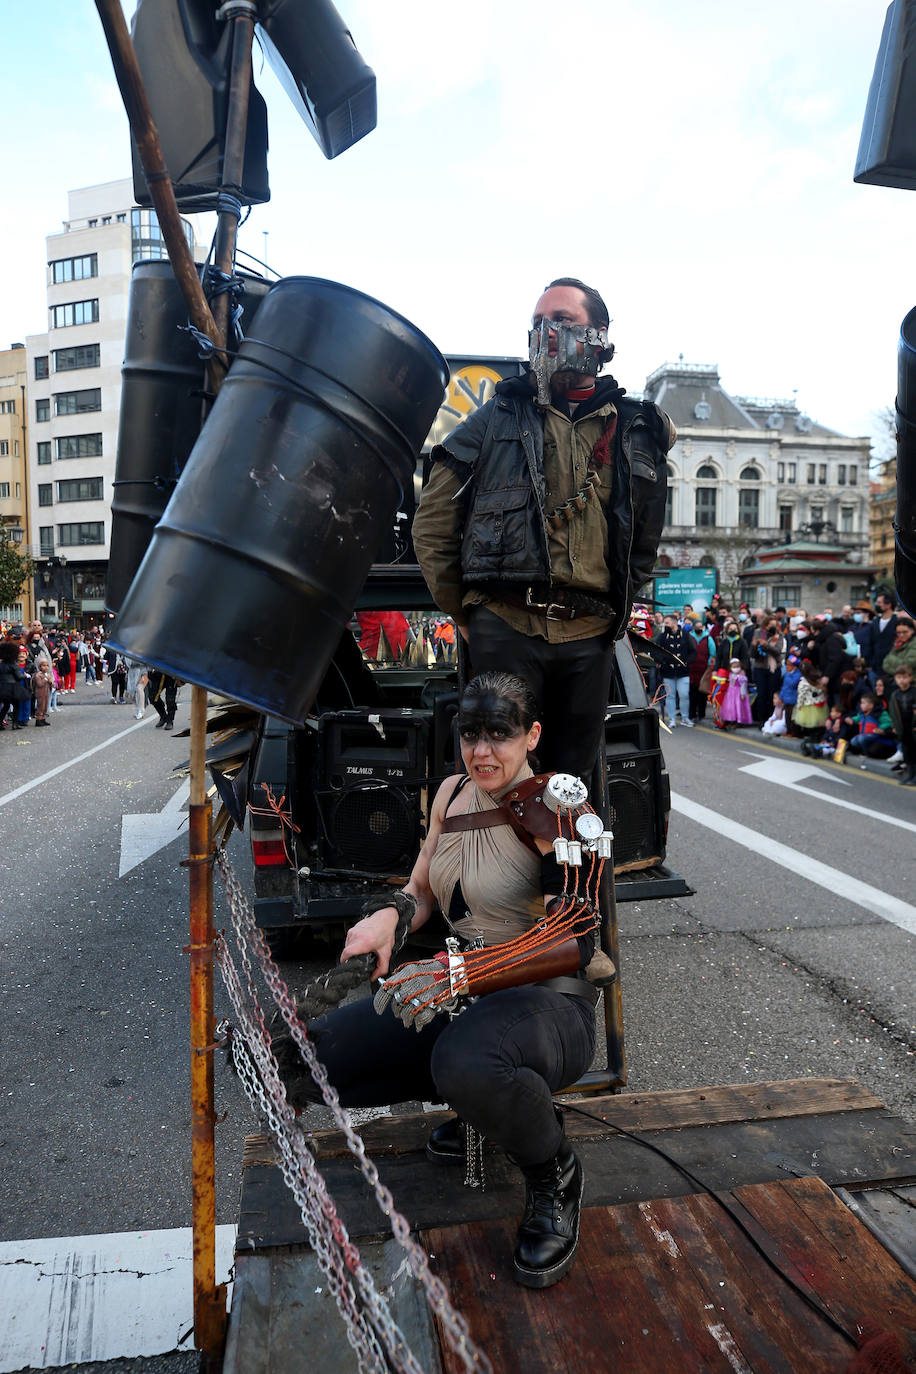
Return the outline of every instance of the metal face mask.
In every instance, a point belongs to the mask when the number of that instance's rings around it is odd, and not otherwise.
[[[550,379],[556,372],[572,372],[594,377],[598,372],[600,351],[608,348],[607,330],[589,325],[570,324],[554,320],[544,319],[529,331],[529,361],[538,385],[538,402],[543,405],[551,404]],[[551,340],[555,343],[555,353],[550,352]],[[579,343],[583,344],[582,352],[577,351]]]

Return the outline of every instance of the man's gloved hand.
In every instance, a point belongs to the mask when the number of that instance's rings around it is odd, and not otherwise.
[[[419,1032],[440,1012],[455,1009],[457,998],[450,995],[448,967],[448,955],[443,953],[429,960],[413,962],[402,965],[393,972],[388,979],[381,982],[374,1000],[375,1011],[381,1016],[390,1005],[395,1016],[407,1027],[413,1026]]]

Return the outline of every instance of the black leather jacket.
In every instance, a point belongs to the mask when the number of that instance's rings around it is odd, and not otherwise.
[[[543,424],[527,376],[501,381],[492,400],[475,412],[431,453],[433,460],[442,460],[462,479],[465,508],[461,563],[463,584],[548,589],[550,578],[543,469]],[[612,401],[619,413],[613,448],[613,479],[608,508],[608,555],[615,636],[625,629],[634,595],[652,573],[665,516],[667,476],[666,458],[674,431],[668,418],[655,404],[628,399],[613,378],[599,378],[590,411]]]

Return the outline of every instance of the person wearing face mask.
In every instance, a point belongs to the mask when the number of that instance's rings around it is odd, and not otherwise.
[[[524,375],[499,382],[494,396],[432,450],[430,474],[411,530],[418,561],[437,606],[452,618],[468,644],[473,673],[508,667],[532,683],[544,728],[542,756],[545,765],[585,776],[590,774],[602,737],[616,640],[625,633],[634,596],[652,573],[665,516],[668,452],[677,437],[670,419],[653,403],[629,399],[613,377],[598,372],[613,355],[607,307],[598,293],[574,277],[552,280],[535,304],[529,338],[529,366]]]
[[[513,1255],[514,1278],[525,1287],[540,1288],[554,1284],[570,1269],[577,1251],[583,1168],[570,1146],[551,1094],[575,1081],[588,1069],[594,1052],[596,991],[584,975],[594,956],[599,869],[585,861],[578,869],[578,906],[571,899],[571,868],[551,843],[568,823],[549,804],[548,775],[534,774],[528,757],[541,738],[533,694],[526,682],[508,673],[489,673],[471,680],[461,698],[458,721],[461,756],[467,772],[445,780],[435,795],[427,838],[403,892],[384,894],[366,904],[367,915],[348,932],[342,959],[369,954],[383,983],[375,996],[355,1001],[310,1023],[318,1055],[344,1106],[361,1107],[416,1100],[448,1103],[459,1116],[433,1131],[426,1151],[436,1164],[463,1163],[470,1130],[503,1149],[525,1178],[526,1204]],[[406,935],[428,921],[436,903],[456,933],[452,952],[389,969]],[[321,1099],[310,1078],[297,1075],[282,1035],[275,1043],[290,1100],[298,1106]],[[547,917],[557,926],[572,909],[580,911],[568,936],[543,937]]]
[[[750,659],[748,647],[741,633],[737,622],[733,619],[726,621],[723,632],[718,643],[716,659],[716,668],[728,670],[731,660],[736,657],[739,661],[743,672],[748,675],[750,664]]]
[[[910,617],[902,614],[897,616],[896,635],[894,645],[883,661],[882,670],[886,675],[895,675],[899,667],[906,665],[910,668],[912,674],[916,677],[916,626]]]

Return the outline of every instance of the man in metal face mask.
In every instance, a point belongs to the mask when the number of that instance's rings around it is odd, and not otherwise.
[[[600,371],[615,351],[608,341],[609,314],[600,294],[575,277],[552,280],[538,299],[532,315],[528,369],[499,383],[493,396],[432,450],[430,475],[412,529],[418,560],[437,605],[453,619],[469,645],[472,673],[508,669],[527,679],[537,698],[543,730],[539,753],[542,768],[589,776],[603,732],[616,639],[625,633],[633,596],[651,574],[664,521],[667,473],[666,456],[676,436],[669,418],[652,403],[630,400],[612,377]]]

